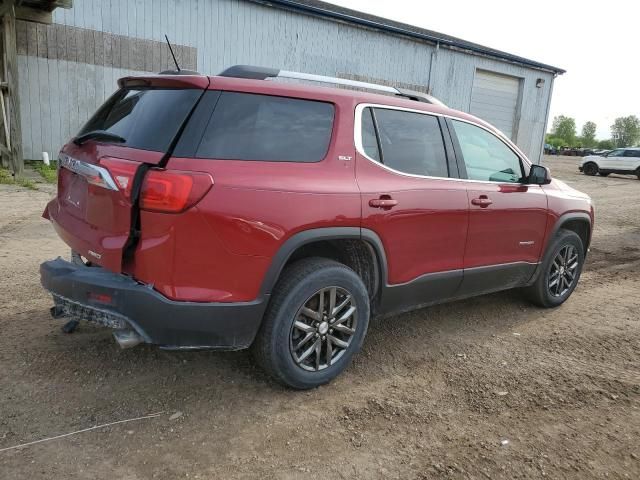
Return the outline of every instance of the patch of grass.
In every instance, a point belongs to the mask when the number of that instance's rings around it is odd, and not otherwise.
[[[0,184],[4,184],[17,185],[33,190],[37,190],[36,184],[32,181],[28,179],[20,177],[14,178],[10,171],[6,169],[0,168]]]
[[[15,183],[13,177],[9,171],[9,170],[2,168],[0,168],[0,184],[13,184]]]
[[[39,163],[34,165],[34,169],[40,174],[47,183],[56,184],[57,182],[57,169],[55,165],[50,165],[48,166],[43,163]]]
[[[36,184],[31,180],[24,178],[19,178],[15,180],[16,184],[29,189],[34,190],[38,190]]]

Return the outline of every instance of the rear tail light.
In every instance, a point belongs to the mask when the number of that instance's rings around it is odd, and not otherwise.
[[[152,169],[146,175],[143,182],[140,197],[140,207],[144,210],[169,213],[176,213],[184,211],[200,201],[213,185],[213,181],[210,175],[205,173],[161,170]]]
[[[99,162],[106,167],[109,171],[113,180],[117,186],[119,190],[123,193],[127,200],[131,200],[131,191],[136,170],[139,167],[140,163],[131,161],[113,158],[104,158]]]
[[[145,175],[141,189],[139,203],[142,210],[167,213],[178,213],[186,210],[200,201],[213,185],[213,180],[209,174],[198,172],[190,172],[158,169],[152,168]],[[130,201],[135,174],[141,163],[113,158],[105,158],[100,161],[110,172],[115,183],[126,199]]]

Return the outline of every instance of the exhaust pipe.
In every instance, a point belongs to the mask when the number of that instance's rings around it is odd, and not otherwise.
[[[132,330],[124,329],[114,330],[113,335],[115,340],[119,345],[123,349],[131,348],[143,342],[142,337]]]

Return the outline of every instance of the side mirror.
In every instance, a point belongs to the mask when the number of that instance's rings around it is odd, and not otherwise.
[[[530,169],[529,175],[527,179],[527,184],[540,185],[545,185],[551,183],[551,174],[549,168],[538,164],[533,164]]]

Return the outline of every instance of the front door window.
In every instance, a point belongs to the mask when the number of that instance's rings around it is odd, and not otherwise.
[[[523,178],[522,166],[519,158],[507,145],[494,135],[477,126],[464,122],[452,120],[464,161],[468,178],[472,180],[512,183],[520,183]]]

